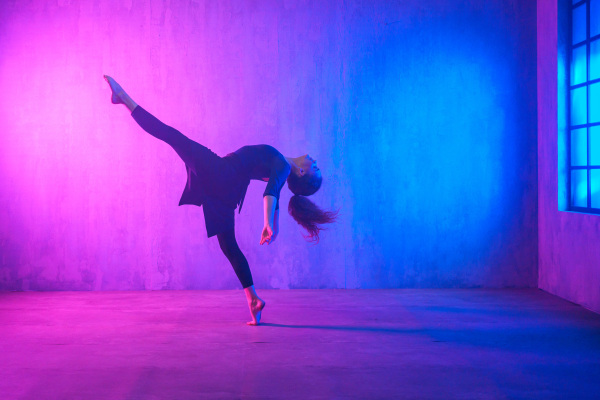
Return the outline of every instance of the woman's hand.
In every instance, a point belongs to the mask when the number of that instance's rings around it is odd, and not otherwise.
[[[269,225],[265,225],[262,231],[260,243],[261,246],[265,243],[269,244],[275,240],[276,236],[273,231],[273,228]]]

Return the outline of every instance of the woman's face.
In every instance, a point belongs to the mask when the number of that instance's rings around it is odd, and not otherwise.
[[[307,154],[298,158],[302,158],[298,166],[304,172],[301,172],[301,176],[302,175],[306,173],[313,174],[317,174],[315,175],[320,176],[321,172],[317,165],[317,162]]]

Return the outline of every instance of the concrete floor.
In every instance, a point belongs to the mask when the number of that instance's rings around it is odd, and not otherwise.
[[[0,398],[5,399],[337,399],[600,399],[600,315],[536,289],[514,290],[455,289],[400,289],[388,290],[259,290],[259,294],[267,303],[263,316],[264,326],[246,327],[249,316],[242,291],[52,292],[0,292]]]

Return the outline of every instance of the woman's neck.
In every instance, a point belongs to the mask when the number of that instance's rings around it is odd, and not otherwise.
[[[297,158],[291,157],[284,157],[291,167],[293,169],[291,170],[298,169],[297,161],[296,163]]]

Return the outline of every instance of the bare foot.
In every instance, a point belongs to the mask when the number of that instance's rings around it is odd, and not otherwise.
[[[264,307],[265,307],[266,303],[261,299],[254,299],[249,305],[250,310],[253,320],[246,324],[254,326],[258,325],[261,317],[261,312]]]
[[[107,75],[104,75],[105,80],[107,81],[110,87],[112,92],[111,101],[114,104],[125,104],[122,98],[123,93],[124,95],[124,91],[122,88],[114,79]]]

